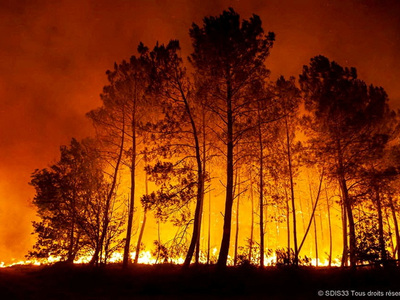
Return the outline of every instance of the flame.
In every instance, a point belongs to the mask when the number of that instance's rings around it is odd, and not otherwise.
[[[330,260],[326,259],[322,261],[319,258],[318,261],[318,267],[325,267],[329,266],[329,261]],[[341,266],[341,263],[339,259],[332,259],[331,263],[331,267],[332,266],[338,267]],[[316,266],[317,259],[316,261],[315,257],[314,259],[311,259],[311,264],[314,266]]]
[[[139,255],[138,263],[141,264],[147,264],[151,265],[156,263],[156,258],[152,257],[150,251],[141,251]],[[114,252],[111,256],[107,261],[110,263],[121,263],[123,260],[123,253],[119,252]],[[83,256],[73,262],[77,264],[82,264],[89,263],[92,257],[90,256]],[[131,260],[134,260],[136,256],[136,252],[130,252],[130,256]]]
[[[45,259],[35,259],[23,261],[18,261],[8,264],[4,262],[0,262],[0,268],[5,268],[14,266],[31,265],[39,266],[42,265],[50,265],[60,261],[62,257],[56,256],[51,256]],[[157,258],[152,255],[150,251],[142,251],[139,255],[138,264],[153,265],[157,263]],[[111,256],[107,261],[110,263],[121,263],[123,260],[123,253],[119,252],[114,252]],[[277,260],[277,256],[275,254],[268,256],[264,256],[264,266],[272,266],[276,265]],[[74,261],[74,264],[88,264],[92,257],[88,255],[80,257]],[[329,259],[322,260],[318,259],[318,267],[325,267],[329,266]],[[185,259],[183,256],[178,258],[168,260],[172,263],[179,264],[183,264]],[[341,263],[339,259],[332,259],[331,266],[339,267]],[[233,266],[234,262],[233,258],[229,255],[228,257],[227,265]],[[212,255],[215,256],[219,250],[214,247],[211,251]],[[314,257],[311,261],[311,265],[315,267],[317,261]],[[136,252],[131,252],[130,257],[133,261],[136,255]],[[200,263],[206,263],[205,257],[200,257]]]
[[[34,265],[39,266],[43,264],[50,264],[50,263],[47,259],[45,263],[41,262],[43,261],[35,260],[30,260],[22,261],[23,260],[15,262],[9,264],[3,263],[5,262],[0,262],[0,268],[5,268],[14,266],[27,265]]]
[[[0,262],[0,268],[5,268],[14,266],[25,265],[38,265],[36,266],[45,265],[50,265],[60,261],[62,257],[58,256],[50,256],[45,259],[33,259],[22,261],[23,260],[7,264],[4,262]],[[142,251],[139,256],[138,263],[141,264],[147,264],[151,265],[156,263],[156,258],[153,257],[150,251]],[[123,253],[119,252],[114,252],[111,256],[107,261],[110,263],[121,263],[123,260]],[[74,264],[86,264],[90,262],[92,256],[88,255],[89,256],[82,256],[75,260],[74,259]],[[184,258],[180,258],[176,260],[175,259],[174,263],[182,264],[184,262]],[[137,254],[135,252],[131,252],[129,257],[133,260]]]

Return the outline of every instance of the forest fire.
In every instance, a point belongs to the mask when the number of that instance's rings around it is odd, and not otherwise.
[[[32,265],[36,266],[47,265],[51,265],[61,261],[62,257],[53,257],[51,256],[45,259],[32,259],[23,261],[19,261],[8,264],[0,261],[0,268],[6,268],[14,266]],[[156,256],[155,258],[150,251],[141,252],[138,262],[140,264],[149,265],[160,264],[165,263],[158,260]],[[316,259],[312,259],[308,262],[310,266],[321,267],[333,266],[340,267],[340,260],[335,260],[330,263],[329,260],[323,260],[325,261],[318,260],[318,265]],[[118,263],[122,263],[123,259],[123,252],[114,252],[107,262],[113,264]],[[266,266],[276,266],[278,261],[276,255],[272,255],[270,256],[264,256],[264,261]],[[93,256],[84,256],[74,261],[74,264],[88,264]],[[185,259],[184,257],[179,257],[179,258],[167,261],[171,264],[183,265]],[[228,255],[227,266],[234,266],[234,260]],[[207,262],[204,256],[200,259],[200,264],[206,264]],[[130,257],[133,261],[136,255],[135,251],[130,253]],[[217,247],[213,249],[215,255],[217,251]]]
[[[266,63],[275,40],[275,33],[265,34],[258,15],[244,21],[231,7],[216,18],[205,17],[202,27],[193,23],[189,33],[194,48],[189,61],[196,74],[186,73],[187,63],[182,59],[179,41],[171,40],[167,45],[156,43],[153,50],[140,42],[136,55],[107,71],[108,83],[101,94],[102,106],[87,113],[96,131],[96,136],[79,141],[73,138],[70,145],[60,146],[60,160],[48,167],[34,172],[30,184],[37,191],[32,203],[37,207],[39,220],[32,223],[38,240],[28,255],[29,259],[45,257],[59,253],[60,260],[97,265],[121,261],[125,269],[132,259],[135,263],[172,262],[188,266],[192,263],[215,263],[220,267],[248,263],[263,267],[269,265],[336,265],[340,255],[340,265],[353,267],[377,261],[389,261],[399,257],[400,236],[397,221],[398,199],[395,186],[400,174],[398,116],[389,106],[389,98],[383,88],[367,84],[357,77],[357,69],[344,67],[322,55],[313,57],[298,78],[280,78],[270,82]],[[156,249],[142,252],[151,242]],[[132,258],[132,248],[143,254]],[[245,29],[251,24],[253,32]]]
[[[21,265],[51,265],[60,261],[63,257],[57,257],[49,256],[51,257],[40,259],[32,259],[24,261],[20,261],[8,264],[3,263],[5,262],[0,262],[0,268],[4,268]],[[150,265],[156,263],[156,258],[153,258],[150,252],[146,250],[146,252],[141,253],[139,260],[139,264],[148,264]],[[121,263],[123,259],[123,254],[118,252],[114,252],[108,260],[109,263]],[[88,264],[93,256],[83,256],[78,259],[74,261],[74,264]],[[135,252],[130,254],[132,260],[135,256]]]
[[[221,0],[218,5],[190,4],[194,9],[170,11],[164,4],[129,2],[116,5],[100,0],[85,7],[65,1],[74,8],[74,18],[83,10],[82,19],[57,21],[65,4],[38,5],[37,14],[29,14],[10,3],[0,9],[10,10],[7,22],[27,27],[8,42],[17,47],[22,40],[34,46],[37,39],[43,46],[4,52],[2,56],[31,53],[33,64],[26,63],[28,70],[18,65],[26,60],[14,57],[7,73],[11,78],[0,84],[0,98],[11,100],[0,107],[0,114],[9,111],[10,117],[0,119],[3,124],[14,124],[6,133],[0,132],[1,151],[12,151],[14,159],[2,159],[0,178],[0,221],[8,226],[0,226],[0,269],[18,266],[43,266],[51,270],[106,270],[112,272],[117,268],[125,273],[167,269],[198,272],[263,272],[269,270],[319,271],[381,269],[397,269],[400,265],[400,110],[400,92],[394,71],[386,67],[396,65],[388,53],[397,53],[399,42],[395,24],[400,24],[400,19],[389,6],[394,1],[382,0],[379,10],[353,0],[343,3],[308,1],[300,6],[294,3],[288,15],[282,5],[237,3],[234,9]],[[131,29],[129,42],[114,40],[115,30],[103,24],[119,19],[118,34]],[[37,61],[44,63],[36,78],[13,76],[14,66],[29,74],[40,69]],[[16,117],[8,107],[17,102],[24,118]],[[77,57],[71,54],[76,46],[91,45]],[[336,15],[351,21],[352,26],[338,24]],[[154,5],[164,7],[151,23],[154,10]],[[369,27],[371,13],[381,26]],[[17,125],[14,120],[25,120],[32,126]],[[98,14],[92,21],[86,19],[87,12]],[[88,60],[88,53],[105,56]],[[71,72],[78,66],[81,77]],[[96,72],[96,84],[89,83]],[[54,20],[42,18],[54,14]],[[20,163],[29,156],[30,163]],[[325,38],[313,43],[316,36]],[[295,23],[297,30],[288,30]],[[22,183],[14,186],[17,177]]]
[[[63,258],[60,256],[56,257],[50,256],[48,258],[36,259],[31,259],[23,261],[19,261],[8,264],[4,263],[5,262],[0,262],[0,268],[4,268],[21,265],[34,265],[38,266],[43,265],[51,265],[59,262]],[[140,253],[138,260],[139,264],[151,265],[159,263],[156,257],[153,256],[150,251],[144,251]],[[107,261],[109,263],[122,263],[123,259],[123,252],[114,252],[111,256]],[[83,256],[78,259],[74,260],[74,264],[88,264],[93,256]],[[184,262],[184,258],[183,257],[168,261],[168,263],[181,264]],[[130,257],[133,261],[136,255],[135,251],[130,253]]]

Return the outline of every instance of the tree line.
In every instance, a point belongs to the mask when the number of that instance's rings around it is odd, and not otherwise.
[[[32,223],[38,239],[28,257],[45,258],[51,255],[71,262],[82,256],[91,256],[90,264],[107,263],[113,252],[122,251],[124,268],[131,262],[130,252],[135,252],[134,263],[138,262],[148,213],[152,213],[159,222],[171,221],[178,229],[172,243],[167,245],[155,240],[156,255],[165,258],[173,255],[184,257],[184,267],[200,261],[200,241],[205,205],[205,196],[219,189],[224,191],[223,229],[217,265],[224,268],[234,239],[234,264],[248,262],[264,266],[269,250],[265,246],[268,207],[272,205],[284,212],[281,222],[287,229],[287,244],[275,252],[280,263],[298,265],[306,262],[300,254],[308,233],[314,229],[316,256],[318,249],[316,209],[325,198],[329,225],[330,246],[329,265],[332,259],[332,235],[338,233],[331,227],[332,206],[339,207],[343,245],[341,265],[354,267],[365,262],[387,263],[400,257],[400,241],[397,217],[399,208],[397,183],[399,178],[400,158],[397,114],[389,108],[388,96],[382,87],[368,85],[357,77],[356,68],[343,67],[321,55],[313,57],[297,78],[280,76],[275,82],[269,79],[268,57],[275,41],[274,32],[264,33],[260,17],[254,14],[249,20],[241,20],[239,14],[231,8],[214,17],[205,17],[201,25],[193,24],[189,31],[193,51],[186,60],[182,58],[179,41],[173,39],[166,45],[157,43],[152,49],[140,43],[135,55],[106,72],[108,83],[101,94],[102,106],[87,113],[96,130],[96,137],[79,141],[72,139],[70,146],[62,146],[60,160],[47,168],[35,171],[30,182],[37,192],[33,201],[41,220]],[[251,232],[242,255],[238,244],[240,199],[245,197],[251,201]],[[313,174],[308,187],[302,183],[301,189],[309,189],[311,210],[310,219],[303,220],[304,234],[299,234],[300,195],[296,195],[302,174],[310,169]],[[136,207],[141,207],[144,218],[139,230],[136,246],[132,242]],[[145,188],[138,193],[138,170],[146,174],[140,182]],[[207,261],[210,262],[210,228],[209,224]],[[237,218],[234,238],[232,232],[233,217]],[[154,188],[149,193],[149,182]]]

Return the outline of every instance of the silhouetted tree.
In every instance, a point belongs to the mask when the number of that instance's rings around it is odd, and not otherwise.
[[[99,237],[102,233],[102,230],[106,230],[105,236],[109,235],[108,244],[112,248],[116,245],[111,245],[115,240],[109,227],[103,228],[105,216],[109,214],[111,210],[107,205],[107,193],[109,185],[105,180],[103,173],[103,163],[100,155],[93,141],[85,140],[80,143],[73,138],[70,145],[60,147],[61,157],[57,163],[48,168],[34,171],[30,184],[37,190],[33,203],[37,206],[41,222],[33,222],[34,232],[38,234],[38,240],[34,247],[35,251],[29,253],[30,256],[45,258],[52,256],[59,256],[68,262],[73,262],[77,256],[88,255],[88,251],[97,249]],[[118,232],[121,224],[117,219],[111,220],[114,232]]]
[[[391,186],[391,190],[388,194],[388,205],[391,212],[394,225],[396,242],[396,247],[393,256],[397,255],[398,265],[400,265],[400,233],[398,221],[399,202],[398,201],[398,191],[400,168],[400,148],[397,144],[390,149],[389,154],[389,160],[392,164],[395,169],[396,176],[392,176]]]
[[[99,232],[99,238],[92,258],[90,262],[91,265],[99,263],[100,258],[104,243],[106,239],[106,235],[110,220],[109,210],[112,205],[112,201],[116,194],[117,182],[122,162],[126,137],[126,133],[127,127],[126,122],[125,105],[120,105],[111,101],[108,97],[104,97],[104,102],[106,105],[88,113],[88,117],[92,119],[97,131],[98,138],[102,141],[104,153],[102,155],[107,162],[111,171],[107,172],[109,175],[110,184],[108,188],[105,204],[107,213],[105,213],[103,217],[102,228]]]
[[[295,206],[294,183],[293,150],[293,141],[295,133],[297,120],[296,119],[300,104],[300,92],[295,85],[295,80],[292,76],[288,81],[282,75],[276,82],[276,91],[279,101],[278,103],[281,107],[281,112],[283,115],[284,130],[286,138],[286,150],[287,156],[288,174],[290,185],[290,195],[292,211],[293,223],[294,259],[294,264],[298,265],[298,256],[297,233],[296,210]],[[290,244],[289,242],[288,248],[290,248]],[[289,211],[288,213],[288,220],[289,218]]]
[[[264,257],[265,245],[264,241],[266,224],[264,220],[267,218],[266,213],[267,203],[265,195],[267,187],[269,183],[267,179],[274,181],[276,173],[276,162],[281,160],[276,158],[276,148],[271,145],[275,145],[274,141],[277,137],[277,131],[276,122],[272,123],[270,122],[277,119],[277,106],[271,105],[271,95],[269,95],[264,85],[261,85],[252,89],[253,102],[249,105],[254,111],[254,118],[251,124],[253,126],[249,132],[245,137],[247,145],[245,148],[252,158],[249,162],[255,169],[258,179],[258,195],[259,201],[258,210],[259,214],[260,254],[260,266],[264,267]]]
[[[301,143],[295,143],[295,133],[298,122],[298,112],[300,104],[300,92],[295,84],[295,80],[292,76],[288,81],[282,76],[275,82],[270,84],[266,94],[267,102],[258,108],[258,117],[259,121],[258,130],[258,142],[260,150],[260,157],[264,156],[263,160],[259,159],[260,163],[264,162],[270,178],[274,183],[275,200],[282,202],[284,198],[286,203],[285,207],[287,216],[288,240],[288,258],[290,261],[290,216],[289,199],[292,207],[293,223],[294,256],[293,263],[297,265],[297,237],[296,214],[294,192],[294,179],[298,166],[298,155],[301,150]]]
[[[206,179],[205,164],[206,155],[205,150],[205,138],[204,125],[205,121],[201,103],[196,96],[193,85],[187,75],[179,53],[180,47],[178,41],[170,41],[167,46],[157,44],[151,52],[146,53],[146,57],[152,68],[152,82],[151,87],[152,95],[159,100],[158,104],[161,108],[163,117],[157,121],[147,125],[147,129],[153,134],[153,141],[156,147],[155,151],[160,152],[167,153],[169,159],[175,159],[174,169],[184,166],[185,168],[193,164],[196,177],[194,183],[196,187],[196,206],[194,214],[193,227],[193,232],[184,265],[187,266],[190,264],[195,248],[199,249],[199,241],[204,195],[204,183]],[[200,252],[196,251],[196,263]]]
[[[262,81],[269,74],[264,64],[275,36],[271,32],[267,37],[262,29],[260,17],[254,15],[248,20],[240,21],[240,16],[231,8],[217,17],[206,17],[203,21],[203,28],[193,23],[190,33],[194,50],[190,57],[191,62],[196,70],[200,84],[207,87],[208,101],[208,108],[218,117],[221,124],[216,127],[222,129],[216,134],[226,146],[226,193],[223,234],[218,262],[219,267],[225,266],[227,261],[231,232],[232,207],[234,197],[233,193],[234,169],[234,149],[246,129],[237,127],[243,120],[248,118],[246,114],[248,100],[246,96],[246,92],[254,81]]]
[[[148,50],[141,44],[138,45],[139,58],[133,55],[128,62],[124,60],[119,64],[114,64],[114,71],[107,71],[109,85],[105,86],[101,98],[104,106],[96,111],[92,111],[89,115],[94,121],[98,127],[101,126],[103,130],[103,136],[109,143],[114,144],[120,139],[124,141],[115,153],[121,153],[121,157],[114,158],[115,171],[115,177],[118,177],[118,172],[123,163],[127,164],[130,170],[130,191],[128,199],[128,218],[123,259],[123,267],[128,266],[131,241],[133,218],[135,203],[135,187],[136,183],[135,178],[138,152],[137,147],[138,124],[141,117],[145,116],[143,107],[146,107],[147,100],[146,93],[149,83],[149,70],[147,62],[142,56]],[[110,153],[115,146],[108,149]],[[112,152],[111,157],[116,156]]]
[[[391,200],[393,193],[391,185],[398,175],[398,171],[396,167],[396,161],[392,155],[391,150],[388,146],[388,139],[395,136],[393,130],[395,128],[394,119],[394,114],[387,116],[384,121],[380,125],[375,127],[376,137],[373,141],[373,145],[370,146],[371,149],[381,149],[381,151],[374,151],[374,155],[366,162],[360,172],[360,177],[364,178],[359,188],[360,192],[366,203],[369,199],[371,213],[368,218],[377,220],[377,237],[379,253],[379,258],[384,265],[389,257],[389,254],[386,248],[387,241],[389,241],[389,237],[385,234],[384,223],[384,213],[387,207],[391,207],[393,203]],[[393,219],[396,227],[397,220]]]
[[[312,58],[309,66],[304,66],[300,79],[300,84],[305,100],[305,107],[311,116],[307,119],[308,123],[310,141],[319,154],[322,162],[328,164],[329,175],[336,178],[340,188],[343,207],[348,224],[349,232],[349,243],[350,263],[353,268],[356,264],[356,241],[355,224],[353,215],[354,199],[351,194],[349,183],[354,181],[357,170],[365,160],[369,158],[375,149],[370,148],[376,136],[373,129],[388,114],[387,96],[383,89],[371,86],[367,87],[365,83],[357,78],[357,74],[355,68],[344,68],[322,56]]]
[[[154,165],[148,165],[146,168],[149,180],[155,183],[159,188],[155,191],[141,197],[141,201],[145,210],[153,212],[158,222],[166,222],[168,219],[174,226],[178,228],[176,236],[170,244],[171,248],[179,245],[180,252],[184,251],[181,245],[185,243],[187,239],[187,230],[192,221],[191,214],[188,206],[191,201],[196,198],[197,192],[196,175],[191,164],[187,163],[166,161],[162,161],[158,160]]]

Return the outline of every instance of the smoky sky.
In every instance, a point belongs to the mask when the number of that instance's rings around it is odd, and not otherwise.
[[[23,257],[32,245],[31,222],[35,217],[34,207],[30,203],[35,193],[28,184],[32,172],[37,168],[43,168],[56,161],[60,145],[68,143],[72,137],[81,138],[94,133],[85,113],[101,105],[99,96],[106,81],[105,71],[113,67],[113,63],[129,58],[135,51],[140,40],[151,47],[158,41],[163,44],[172,39],[179,39],[185,56],[190,55],[191,47],[188,31],[193,22],[201,25],[202,17],[221,14],[222,10],[232,7],[244,18],[249,18],[254,13],[262,18],[264,31],[275,31],[276,41],[267,62],[272,79],[281,75],[297,77],[303,67],[313,56],[322,54],[344,66],[356,66],[360,78],[371,84],[383,86],[388,93],[392,107],[400,108],[400,58],[400,1],[378,0],[292,0],[225,1],[205,0],[149,0],[145,1],[105,0],[24,1],[2,0],[0,4],[0,237],[0,262]]]

